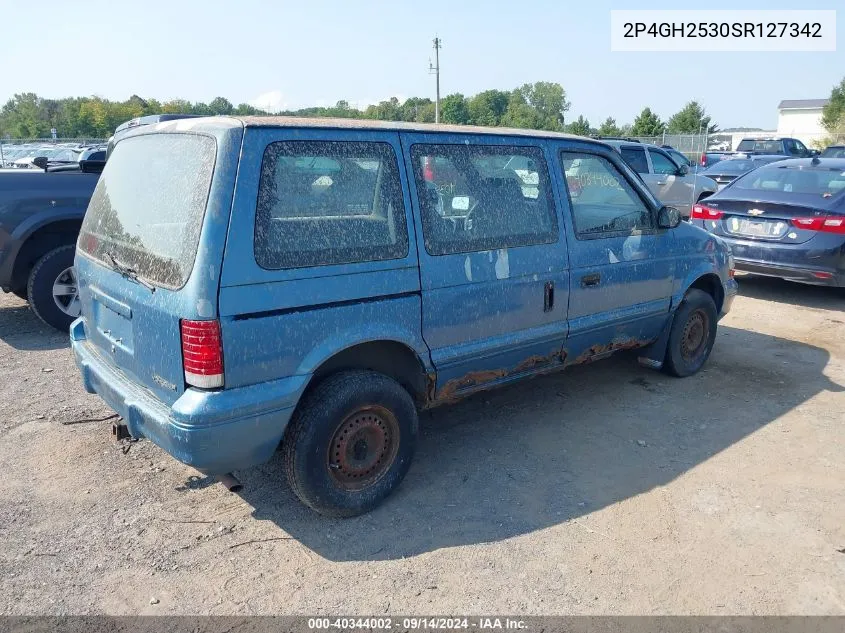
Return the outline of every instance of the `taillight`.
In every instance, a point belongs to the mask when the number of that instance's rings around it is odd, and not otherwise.
[[[423,170],[424,180],[430,182],[434,181],[433,157],[424,157],[423,162]]]
[[[702,153],[700,160],[700,164],[702,167],[706,167],[707,165],[706,154]]]
[[[691,216],[692,219],[705,219],[714,220],[722,218],[724,216],[724,212],[704,206],[704,205],[697,204],[692,207]]]
[[[790,221],[795,227],[807,230],[840,234],[845,234],[845,216],[822,216],[820,217],[802,217],[794,218]]]
[[[224,383],[222,345],[219,321],[215,320],[189,320],[183,319],[180,323],[183,362],[185,382],[190,385],[202,388],[215,388],[222,387]]]

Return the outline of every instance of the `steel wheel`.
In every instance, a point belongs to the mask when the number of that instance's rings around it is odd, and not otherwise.
[[[681,342],[681,354],[685,361],[691,362],[696,360],[707,348],[710,327],[709,318],[704,310],[698,309],[690,314],[684,327]]]
[[[368,406],[353,412],[338,427],[329,446],[327,464],[331,476],[338,487],[350,491],[364,489],[376,483],[391,468],[399,446],[399,426],[396,417],[388,410],[380,406]]]
[[[65,314],[75,318],[79,316],[81,312],[81,307],[79,298],[77,281],[74,267],[68,267],[59,274],[53,284],[52,293],[53,299],[57,307]]]

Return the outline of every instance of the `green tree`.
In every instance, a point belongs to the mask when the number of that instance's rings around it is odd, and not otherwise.
[[[0,112],[3,122],[1,133],[16,138],[31,138],[49,135],[49,126],[42,111],[40,98],[34,93],[16,94],[8,101]]]
[[[665,125],[655,113],[650,110],[650,108],[645,107],[640,114],[635,119],[630,131],[631,136],[657,136],[662,135],[665,129]]]
[[[402,105],[402,120],[410,122],[434,122],[435,114],[434,102],[428,98],[423,98],[413,97],[406,100]]]
[[[188,101],[181,99],[175,99],[162,103],[160,111],[163,113],[171,114],[188,113],[192,113],[192,104]]]
[[[715,124],[711,124],[711,117],[706,115],[704,108],[694,100],[686,104],[682,109],[670,118],[667,124],[666,131],[672,134],[693,134],[706,133],[711,134],[717,132],[718,128]]]
[[[823,109],[821,122],[823,127],[832,134],[836,134],[845,132],[845,78],[843,78],[839,84],[832,89],[828,104]]]
[[[512,92],[509,98],[507,108],[501,119],[500,124],[508,127],[534,129],[542,129],[543,122],[537,110],[529,104],[521,91],[517,89]]]
[[[598,127],[597,134],[600,136],[621,136],[621,129],[617,126],[615,118],[609,117]]]
[[[440,109],[440,115],[441,122],[455,124],[468,124],[470,116],[465,97],[460,93],[455,93],[446,96],[441,100]]]
[[[402,114],[401,105],[397,97],[391,97],[390,99],[379,102],[379,104],[368,106],[364,114],[365,118],[382,120],[397,121],[402,120]]]
[[[241,103],[235,108],[234,114],[242,116],[255,115],[262,112],[250,105],[245,103]]]
[[[566,99],[565,91],[561,85],[553,82],[537,82],[533,84],[525,84],[516,90],[522,97],[525,103],[535,110],[540,129],[559,131],[564,128],[564,115],[571,105]]]
[[[567,133],[583,136],[590,136],[595,131],[590,125],[588,120],[583,115],[579,115],[578,119],[564,127]]]
[[[234,107],[230,101],[222,97],[217,96],[208,105],[208,109],[211,114],[218,115],[229,115],[233,113]]]
[[[471,97],[467,101],[467,106],[469,113],[471,123],[475,125],[486,126],[495,126],[499,125],[508,107],[509,99],[509,93],[494,89],[481,92]]]

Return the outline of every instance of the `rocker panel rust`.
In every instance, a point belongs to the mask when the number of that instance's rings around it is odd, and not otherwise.
[[[605,358],[618,351],[642,348],[652,344],[652,340],[631,338],[613,341],[607,344],[595,344],[585,350],[574,359],[567,363],[567,350],[557,350],[547,355],[531,355],[510,368],[488,369],[470,372],[447,382],[437,390],[436,372],[429,372],[426,377],[426,395],[428,407],[449,403],[482,390],[494,388],[505,379],[536,376],[558,371],[566,366],[584,364]]]
[[[562,368],[565,357],[565,351],[558,349],[546,355],[531,355],[510,368],[489,369],[470,372],[464,375],[446,382],[440,389],[436,389],[436,375],[432,373],[428,374],[428,387],[429,405],[432,406],[454,401],[466,395],[494,387],[504,379],[511,378],[525,377],[547,373]]]

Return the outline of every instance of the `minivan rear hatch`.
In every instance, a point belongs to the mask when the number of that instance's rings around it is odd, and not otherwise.
[[[217,141],[213,135],[177,133],[152,133],[127,138],[118,143],[93,194],[79,235],[77,260],[79,290],[88,344],[108,363],[171,405],[185,389],[181,350],[180,319],[216,316],[216,274],[210,273],[215,283],[186,286],[194,268],[217,156]],[[186,305],[196,306],[193,311],[185,310]]]

